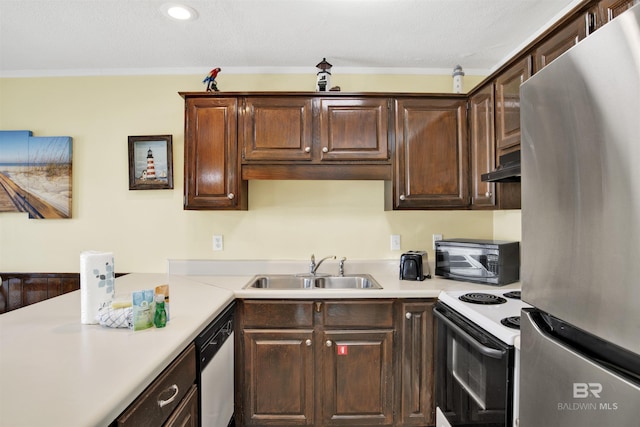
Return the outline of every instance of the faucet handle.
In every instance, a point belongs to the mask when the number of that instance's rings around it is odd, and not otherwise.
[[[309,263],[310,274],[314,274],[316,268],[315,257],[313,253],[311,256],[310,265]]]
[[[342,257],[339,262],[339,276],[344,276],[344,265],[347,258],[346,257]]]

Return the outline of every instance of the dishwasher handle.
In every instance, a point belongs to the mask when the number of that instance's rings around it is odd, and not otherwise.
[[[455,331],[459,335],[464,338],[465,342],[467,342],[482,354],[488,357],[496,359],[502,359],[506,352],[505,350],[501,350],[488,347],[479,342],[473,337],[459,326],[452,321],[444,315],[435,309],[434,308],[433,314],[448,327]]]

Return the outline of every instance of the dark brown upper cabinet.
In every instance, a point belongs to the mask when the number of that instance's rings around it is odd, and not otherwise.
[[[236,98],[204,97],[191,98],[186,95],[185,118],[185,184],[184,209],[214,209],[247,210],[247,182],[240,179],[240,164],[238,156],[237,131],[237,120],[238,102]]]
[[[389,161],[389,122],[390,118],[389,109],[390,100],[386,98],[319,98],[320,120],[320,142],[318,146],[320,161]]]
[[[494,86],[491,82],[471,97],[469,101],[469,114],[470,170],[471,200],[471,207],[475,209],[494,208],[496,204],[495,183],[481,181],[481,175],[494,170],[496,163],[495,151],[494,102]]]
[[[638,0],[601,0],[590,10],[594,15],[595,24],[594,29],[598,29],[636,4],[638,4]]]
[[[518,150],[520,147],[521,136],[520,123],[520,85],[529,78],[531,77],[531,56],[528,55],[501,73],[495,78],[496,110],[496,157],[509,152]]]
[[[312,157],[312,108],[313,97],[282,97],[248,97],[244,99],[244,119],[239,131],[243,137],[242,146],[243,152],[242,157],[244,161],[261,160],[259,161],[278,160],[310,161]]]
[[[534,73],[536,73],[547,65],[586,37],[589,23],[589,16],[586,17],[580,16],[564,26],[536,47],[534,54]]]
[[[466,98],[452,97],[438,98],[433,97],[413,98],[400,98],[396,100],[396,114],[395,127],[396,145],[393,181],[386,189],[386,209],[411,209],[454,208],[469,207],[468,178],[469,156],[467,137]]]

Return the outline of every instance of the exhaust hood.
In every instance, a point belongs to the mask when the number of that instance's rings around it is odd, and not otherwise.
[[[499,166],[494,171],[481,175],[481,181],[486,182],[521,182],[521,177],[520,150],[500,156],[499,159]]]

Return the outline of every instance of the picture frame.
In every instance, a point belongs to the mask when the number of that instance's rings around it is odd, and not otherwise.
[[[147,135],[145,136],[128,136],[128,143],[129,169],[129,190],[145,190],[174,189],[173,177],[172,135]]]

